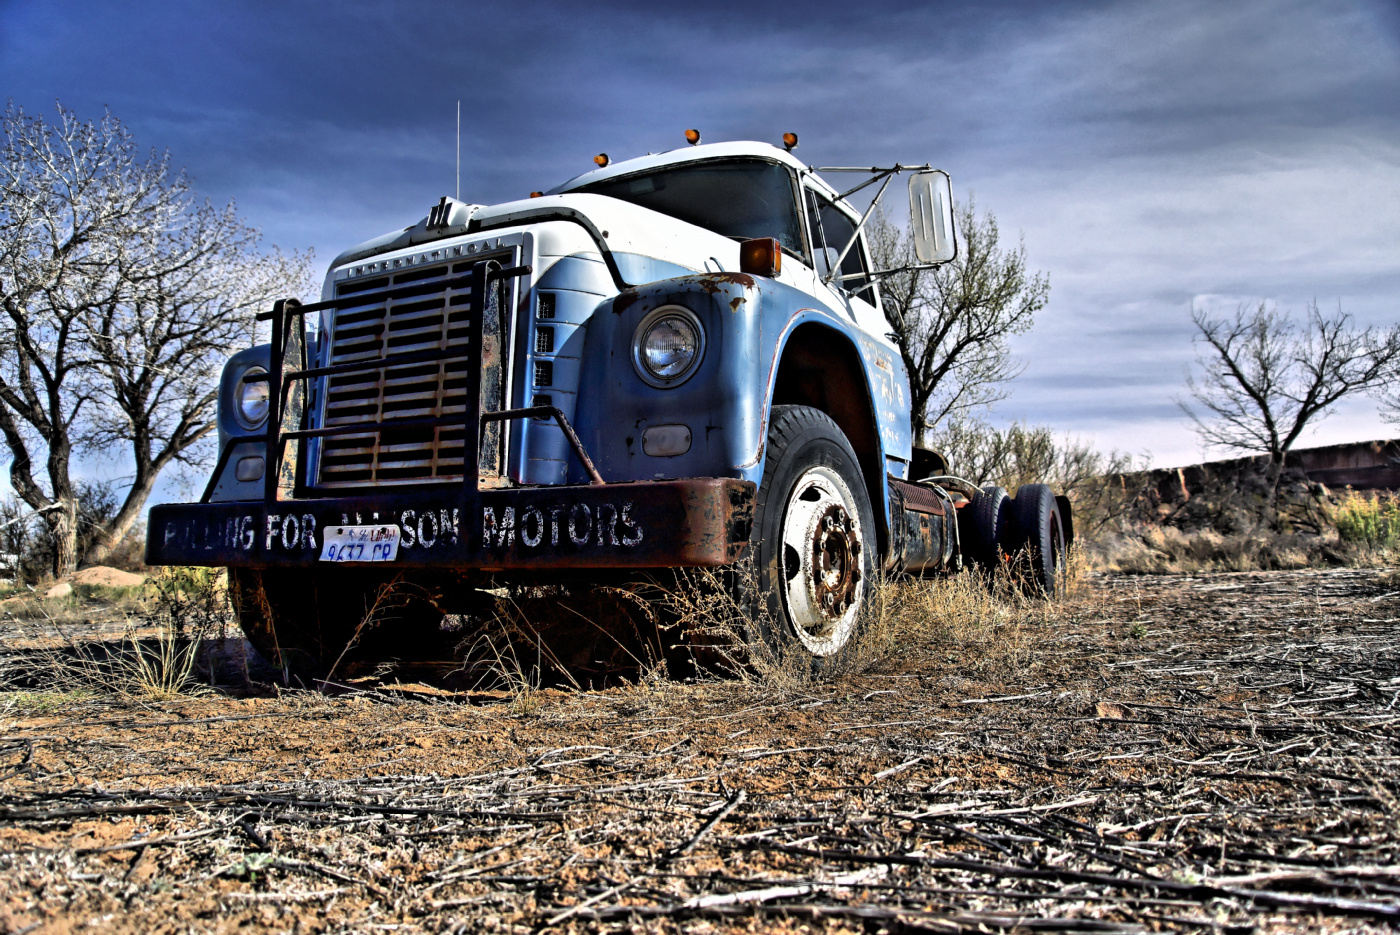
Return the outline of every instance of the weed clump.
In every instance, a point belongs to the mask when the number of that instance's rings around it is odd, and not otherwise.
[[[1365,496],[1353,491],[1348,491],[1331,515],[1339,536],[1343,541],[1376,551],[1392,551],[1400,542],[1400,496],[1394,495]]]
[[[107,588],[87,584],[69,596],[47,600],[36,598],[24,601],[11,610],[13,638],[0,670],[0,687],[9,691],[8,702],[28,708],[45,704],[43,698],[86,699],[99,697],[154,702],[168,701],[200,691],[205,645],[227,634],[230,618],[225,575],[212,568],[165,568],[144,587]],[[104,633],[91,627],[92,602],[106,603],[105,609],[116,618],[114,627]]]

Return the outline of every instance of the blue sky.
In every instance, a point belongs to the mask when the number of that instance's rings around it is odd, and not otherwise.
[[[453,185],[455,106],[462,100],[462,196],[484,204],[519,197],[589,169],[597,151],[622,158],[681,145],[683,128],[700,127],[707,141],[802,136],[798,155],[816,165],[931,161],[952,173],[956,192],[997,213],[1004,237],[1023,236],[1031,266],[1051,275],[1051,299],[1032,332],[1013,345],[1026,366],[994,420],[1024,419],[1113,448],[1150,453],[1154,464],[1187,464],[1203,454],[1176,403],[1192,353],[1192,304],[1223,311],[1264,299],[1300,312],[1311,298],[1381,325],[1396,322],[1400,286],[1400,8],[1395,3],[1161,0],[1157,2],[761,5],[750,2],[680,6],[618,3],[234,2],[73,3],[62,0],[0,0],[0,93],[31,112],[52,113],[54,100],[91,119],[108,106],[145,145],[169,150],[205,197],[236,202],[243,216],[282,248],[314,248],[322,266],[347,245],[412,222]],[[1303,445],[1379,437],[1390,432],[1368,400],[1343,407]]]

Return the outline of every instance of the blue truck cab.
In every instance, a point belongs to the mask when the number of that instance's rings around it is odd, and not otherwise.
[[[361,617],[372,591],[390,577],[431,583],[434,607],[449,614],[452,593],[617,570],[731,566],[749,560],[776,639],[823,658],[848,645],[877,573],[950,569],[960,562],[958,511],[978,496],[912,445],[908,375],[881,308],[879,280],[894,271],[873,269],[859,210],[788,150],[753,141],[698,145],[617,163],[599,155],[596,169],[527,199],[488,207],[443,197],[420,222],[349,249],[331,262],[318,303],[283,301],[261,316],[271,323],[271,342],[232,355],[223,373],[219,417],[220,458],[200,503],[153,506],[148,525],[148,563],[228,566],[243,628],[262,652],[325,670],[346,627]],[[882,186],[907,173],[918,264],[929,268],[954,258],[949,178],[935,169],[859,169]]]

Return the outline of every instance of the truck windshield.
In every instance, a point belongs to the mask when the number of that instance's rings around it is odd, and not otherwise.
[[[791,175],[784,166],[755,160],[720,160],[660,169],[653,172],[597,182],[574,191],[609,196],[645,207],[737,240],[765,237],[777,238],[787,253],[805,258]]]

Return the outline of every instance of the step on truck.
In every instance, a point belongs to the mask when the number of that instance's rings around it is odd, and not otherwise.
[[[1026,549],[1035,586],[1052,595],[1060,585],[1069,523],[1068,503],[1043,485],[1023,485],[1014,497],[955,478],[939,453],[912,445],[908,373],[881,309],[880,282],[901,270],[873,269],[863,230],[893,179],[907,180],[915,266],[931,269],[956,257],[950,177],[930,166],[809,168],[791,154],[796,141],[701,144],[691,130],[689,146],[616,163],[599,154],[596,168],[548,191],[492,207],[443,197],[420,222],[346,250],[329,265],[319,302],[281,301],[258,317],[270,323],[271,342],[232,354],[219,390],[217,463],[199,502],[154,505],[148,521],[147,563],[224,566],[244,633],[269,660],[306,680],[326,675],[352,644],[361,655],[408,658],[429,644],[447,614],[467,620],[484,594],[515,585],[538,593],[650,569],[751,567],[745,586],[767,609],[763,636],[820,661],[849,645],[877,576],[993,565],[1018,548]],[[379,624],[372,639],[358,629],[392,580],[423,596]],[[877,185],[868,210],[858,211],[847,197]],[[844,193],[826,178],[854,181]]]

